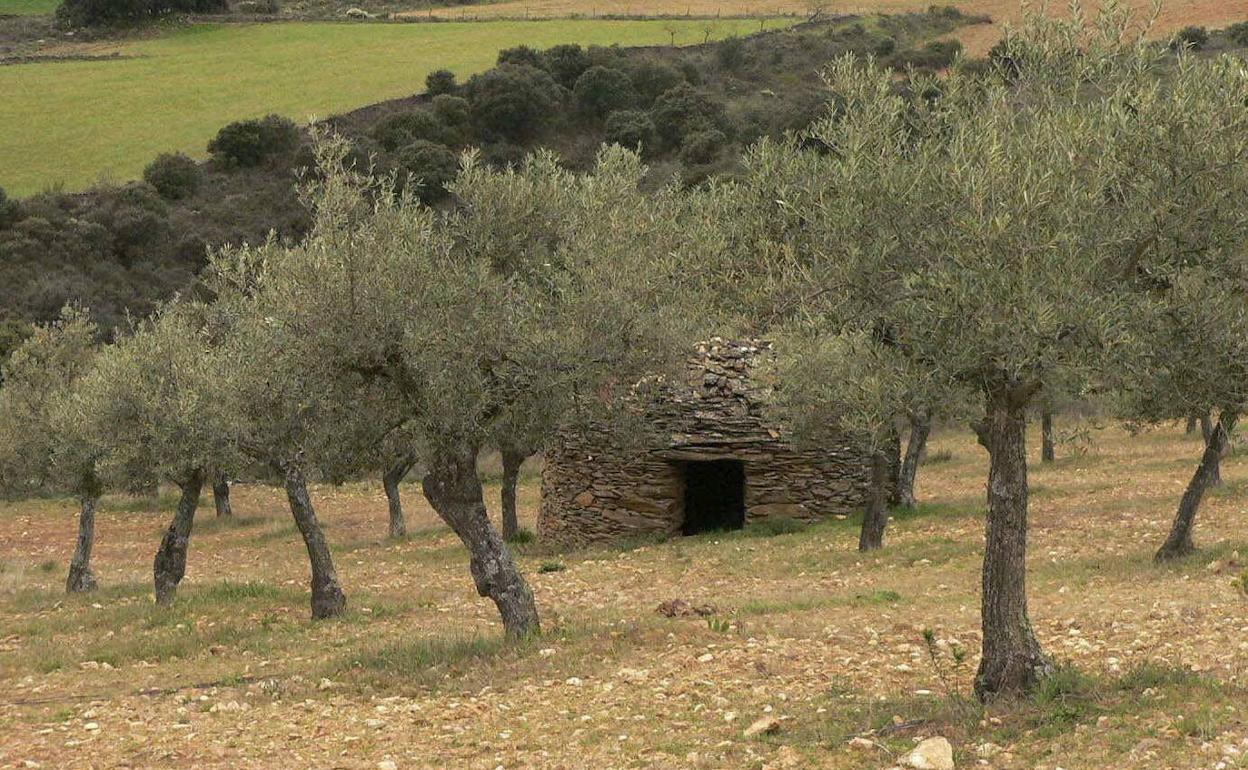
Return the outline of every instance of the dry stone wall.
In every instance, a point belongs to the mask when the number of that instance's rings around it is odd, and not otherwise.
[[[610,425],[599,423],[564,429],[545,456],[538,530],[543,543],[577,545],[642,535],[678,533],[683,522],[684,464],[695,461],[733,459],[743,462],[746,477],[745,502],[747,523],[772,516],[808,520],[859,510],[866,497],[869,478],[868,458],[848,441],[814,449],[793,447],[786,439],[783,427],[771,423],[764,414],[771,391],[765,372],[775,356],[770,343],[759,340],[729,341],[717,338],[698,345],[688,364],[687,384],[666,388],[663,396],[644,406],[644,415],[655,441],[647,448],[614,440]]]

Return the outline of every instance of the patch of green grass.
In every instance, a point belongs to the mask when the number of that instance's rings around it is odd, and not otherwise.
[[[383,679],[417,681],[428,678],[431,672],[454,668],[500,655],[509,646],[501,634],[489,635],[464,635],[441,637],[428,637],[385,644],[352,656],[343,668],[365,674],[366,678],[377,677]]]
[[[863,594],[856,594],[850,599],[850,604],[854,606],[870,606],[899,603],[903,598],[898,592],[890,590],[876,590],[869,593]]]
[[[383,24],[299,23],[267,24],[195,24],[161,36],[121,44],[119,60],[46,62],[0,67],[0,127],[0,169],[4,169],[3,185],[11,196],[25,196],[57,184],[78,190],[106,175],[116,179],[134,179],[157,153],[177,150],[203,158],[206,144],[223,124],[275,112],[303,121],[422,91],[427,72],[446,67],[462,78],[494,65],[498,50],[523,43],[540,49],[563,43],[636,46],[666,44],[672,34],[677,44],[701,43],[708,23],[700,20],[564,20]],[[719,38],[792,24],[792,20],[723,19],[712,23],[712,37]]]
[[[516,531],[507,541],[509,544],[522,545],[536,542],[536,536],[531,530],[522,528]]]
[[[544,561],[538,568],[538,573],[554,573],[566,570],[566,565],[559,561]]]
[[[952,461],[954,457],[953,452],[949,449],[941,449],[941,450],[926,453],[920,460],[920,466],[944,464]]]
[[[0,0],[0,15],[14,15],[19,16],[49,14],[53,13],[60,4],[60,0]]]
[[[795,534],[805,531],[810,527],[810,523],[805,521],[788,517],[767,517],[747,525],[742,531],[743,535],[749,537],[773,537],[779,535]]]
[[[56,571],[59,563],[55,560],[49,559],[40,563],[39,570],[45,573],[50,573]]]

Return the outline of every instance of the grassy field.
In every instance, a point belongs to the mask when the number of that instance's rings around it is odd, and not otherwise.
[[[1174,428],[1131,437],[1118,430],[1096,431],[1091,452],[1032,467],[1031,615],[1041,642],[1067,668],[1031,702],[999,705],[985,712],[967,699],[977,658],[985,453],[965,434],[938,435],[920,474],[920,510],[894,518],[883,552],[858,555],[854,518],[772,536],[750,530],[623,548],[560,552],[522,545],[518,556],[543,609],[544,636],[513,648],[502,647],[496,612],[472,590],[462,547],[425,507],[413,485],[404,489],[415,534],[402,543],[385,541],[386,507],[379,485],[313,489],[349,600],[347,617],[317,624],[308,620],[306,557],[277,489],[236,487],[236,522],[216,522],[206,500],[191,546],[188,574],[174,608],[160,611],[151,603],[150,562],[171,504],[109,498],[99,516],[96,566],[103,588],[89,597],[65,597],[61,587],[74,533],[73,505],[51,501],[0,506],[0,767],[160,767],[369,770],[435,768],[831,768],[888,768],[919,736],[944,735],[955,745],[957,766],[1054,770],[1248,767],[1248,599],[1231,586],[1248,553],[1248,458],[1232,455],[1223,466],[1226,480],[1200,511],[1198,556],[1161,568],[1150,563],[1200,448]],[[674,597],[717,608],[713,618],[664,618],[654,608]],[[521,519],[532,527],[538,485],[530,472],[521,489]],[[780,720],[776,733],[747,739],[743,729],[764,715]]]
[[[29,15],[53,13],[61,0],[0,0],[0,15]]]
[[[81,189],[104,175],[117,179],[134,178],[157,152],[175,150],[203,156],[205,144],[226,121],[278,112],[303,121],[423,90],[424,76],[433,69],[448,68],[463,76],[492,66],[498,50],[523,43],[540,48],[567,42],[607,45],[689,44],[787,23],[755,20],[689,21],[560,21],[412,24],[293,23],[246,25],[199,25],[149,39],[114,46],[124,59],[23,64],[0,68],[0,184],[12,194],[27,195],[54,184]]]

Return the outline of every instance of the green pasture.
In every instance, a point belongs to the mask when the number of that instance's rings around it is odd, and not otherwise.
[[[53,13],[61,0],[0,0],[0,15],[25,15],[48,14]]]
[[[720,38],[793,23],[788,20],[568,20],[379,24],[337,23],[205,24],[179,29],[163,36],[120,45],[123,59],[31,63],[0,68],[0,186],[20,197],[56,185],[78,190],[100,179],[134,179],[157,152],[177,150],[202,157],[207,141],[228,121],[276,112],[302,121],[421,91],[427,72],[444,67],[463,77],[492,66],[500,49],[522,44],[542,48],[561,43],[641,45],[700,43],[705,37]]]

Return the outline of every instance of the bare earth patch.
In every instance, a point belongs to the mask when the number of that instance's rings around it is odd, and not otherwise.
[[[450,19],[498,18],[534,18],[622,16],[634,17],[657,16],[697,16],[705,17],[805,15],[817,8],[826,14],[847,14],[906,13],[926,10],[932,4],[926,0],[878,0],[844,3],[809,0],[503,0],[502,2],[454,6],[400,13],[399,16],[431,16]],[[1248,3],[1243,0],[1167,0],[1150,36],[1163,39],[1183,27],[1194,25],[1218,29],[1248,18]],[[1000,37],[1003,24],[1021,20],[1024,6],[1017,0],[966,0],[952,4],[965,14],[986,14],[993,19],[994,24],[968,26],[954,35],[963,42],[969,55],[984,55]],[[1142,21],[1150,13],[1151,3],[1147,0],[1127,0],[1122,4],[1134,9]],[[1054,3],[1052,9],[1056,13],[1065,13],[1066,3]],[[1086,3],[1090,9],[1097,8],[1097,2]]]
[[[3,504],[0,515],[0,767],[187,768],[482,768],[889,767],[921,737],[940,734],[953,740],[958,767],[1039,768],[1230,768],[1247,766],[1248,600],[1233,587],[1230,562],[1248,557],[1244,458],[1226,460],[1226,485],[1208,499],[1198,522],[1199,557],[1158,568],[1150,560],[1196,459],[1199,443],[1170,429],[1132,438],[1117,430],[1099,431],[1092,453],[1032,468],[1031,615],[1047,652],[1075,667],[1035,704],[1000,705],[982,713],[964,700],[976,662],[985,454],[963,435],[939,435],[931,456],[952,455],[920,470],[921,511],[894,519],[881,554],[860,558],[852,519],[767,538],[742,533],[679,539],[632,548],[558,553],[522,545],[521,560],[544,614],[544,636],[513,648],[503,647],[494,607],[473,592],[463,550],[411,487],[404,488],[413,536],[400,543],[385,541],[386,508],[379,484],[313,489],[348,597],[348,617],[318,624],[309,621],[306,557],[276,489],[237,486],[234,524],[218,523],[205,500],[191,547],[189,569],[174,609],[152,606],[149,563],[169,512],[128,498],[107,499],[99,514],[96,567],[102,589],[89,597],[66,597],[61,589],[74,531],[74,506],[62,500]],[[654,611],[660,602],[678,598],[717,614],[664,617]],[[532,527],[538,484],[530,475],[521,491],[521,517]]]

